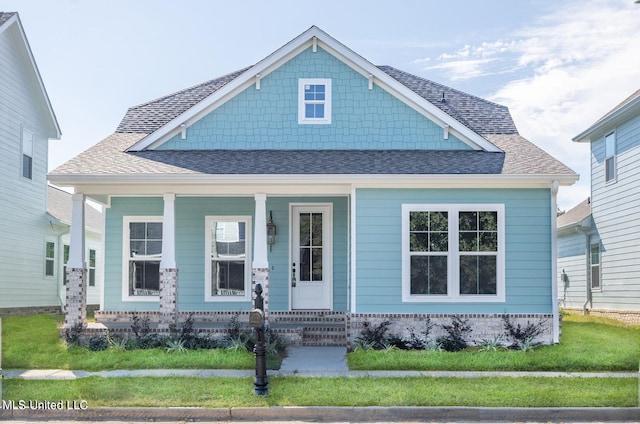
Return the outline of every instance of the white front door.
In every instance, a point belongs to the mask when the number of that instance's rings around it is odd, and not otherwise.
[[[332,302],[332,205],[310,205],[292,205],[291,252],[292,259],[290,280],[291,292],[291,307],[295,310],[332,310]]]

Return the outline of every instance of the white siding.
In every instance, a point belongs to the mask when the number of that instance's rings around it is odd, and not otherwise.
[[[16,47],[19,35],[15,25],[0,33],[0,67],[2,71],[0,81],[0,232],[0,308],[15,307],[58,305],[55,278],[44,276],[45,242],[56,238],[49,225],[46,213],[46,182],[48,143],[42,110],[38,107],[37,94],[39,89],[27,77],[27,67],[31,65]],[[34,141],[33,180],[22,178],[22,128],[32,132]]]
[[[602,290],[593,293],[593,308],[601,309],[630,310],[640,311],[640,115],[615,128],[616,138],[616,158],[617,180],[605,184],[604,177],[604,136],[592,142],[592,215],[596,229],[602,241]]]
[[[572,308],[582,308],[587,298],[587,235],[581,232],[575,231],[568,234],[559,234],[558,239],[558,264],[557,269],[558,274],[557,278],[558,284],[558,297],[561,307]],[[563,272],[567,279],[563,281]]]

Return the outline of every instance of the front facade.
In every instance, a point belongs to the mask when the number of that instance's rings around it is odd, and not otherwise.
[[[0,230],[2,237],[0,244],[0,315],[38,310],[60,311],[60,303],[55,265],[58,245],[57,236],[51,225],[51,218],[47,213],[47,171],[48,139],[60,139],[60,130],[17,13],[0,12],[0,68],[2,72],[0,83],[0,170]]]
[[[503,314],[517,320],[549,321],[543,342],[557,341],[559,332],[554,282],[555,198],[559,184],[572,184],[578,176],[519,135],[506,108],[389,67],[376,67],[314,26],[254,66],[129,109],[115,133],[50,174],[51,181],[75,188],[76,214],[82,220],[82,202],[86,196],[106,204],[104,297],[97,318],[103,322],[131,319],[132,314],[146,313],[166,329],[178,317],[191,313],[203,321],[225,320],[252,309],[252,288],[259,282],[264,288],[266,316],[271,324],[313,316],[345,316],[350,342],[364,322],[391,319],[399,332],[424,322],[427,317],[447,322],[453,315],[472,319],[479,340],[501,332]],[[81,225],[72,235],[72,264],[82,264],[82,249],[74,251],[73,242],[83,243]],[[67,314],[67,326],[83,322],[81,303],[77,315]],[[80,299],[84,272],[80,266],[68,271],[77,276]]]
[[[589,313],[609,315],[629,322],[640,322],[640,247],[637,240],[640,229],[640,178],[638,164],[640,160],[640,90],[634,93],[586,130],[573,139],[577,142],[589,142],[591,147],[591,193],[589,213],[581,225],[581,252],[575,250],[572,256],[581,263],[572,275],[567,273],[566,281],[575,280],[575,291],[582,293],[574,301],[566,303],[568,308],[582,310]],[[559,245],[569,244],[569,237],[565,236],[559,240]],[[573,238],[578,237],[574,232]]]

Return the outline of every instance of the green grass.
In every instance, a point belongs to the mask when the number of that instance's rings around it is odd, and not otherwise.
[[[270,394],[264,398],[253,395],[253,380],[222,378],[211,379],[174,377],[168,378],[109,378],[92,377],[66,381],[4,380],[4,400],[86,400],[89,407],[213,407],[268,406],[459,406],[482,407],[638,407],[638,380],[631,378],[622,379],[596,378],[481,378],[475,379],[441,378],[343,378],[338,379],[285,377],[270,378]]]
[[[496,351],[480,351],[473,349],[455,353],[432,351],[409,351],[389,350],[385,351],[361,350],[347,354],[349,368],[355,370],[439,370],[462,371],[622,371],[638,371],[640,354],[640,328],[626,326],[607,320],[575,316],[568,316],[563,319],[561,344],[554,346],[542,346],[527,352],[502,350]]]
[[[37,315],[33,316],[20,316],[3,318],[2,323],[2,368],[7,369],[71,369],[91,371],[123,369],[251,369],[255,367],[255,358],[252,353],[219,349],[187,351],[186,353],[169,353],[164,349],[157,349],[122,351],[111,348],[100,352],[94,352],[78,348],[68,350],[65,343],[59,335],[58,324],[59,317],[47,315]]]

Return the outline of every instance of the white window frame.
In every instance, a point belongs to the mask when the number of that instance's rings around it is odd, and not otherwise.
[[[252,221],[251,216],[226,216],[221,215],[217,216],[205,216],[205,269],[204,292],[205,302],[244,302],[251,301],[251,287],[252,269],[251,262],[252,250],[251,246],[252,236]],[[232,221],[245,222],[245,282],[244,295],[235,296],[233,295],[211,295],[211,259],[212,253],[211,245],[212,241],[210,228],[214,222],[229,222]]]
[[[402,301],[408,303],[413,302],[432,303],[436,302],[457,303],[505,303],[505,209],[504,204],[402,204]],[[496,257],[496,294],[488,295],[460,295],[460,276],[459,265],[460,261],[459,240],[459,212],[476,212],[478,211],[497,212],[498,228],[498,249]],[[410,212],[447,212],[449,217],[447,265],[447,295],[419,295],[411,294],[410,243]]]
[[[331,106],[332,102],[331,89],[331,79],[325,78],[304,78],[298,80],[298,124],[331,124],[332,118],[332,110]],[[305,100],[305,85],[325,85],[325,101],[311,101]],[[324,118],[306,118],[306,104],[324,104]]]
[[[20,167],[22,179],[29,180],[33,181],[34,161],[34,140],[33,133],[29,130],[22,128],[22,138],[21,142],[22,148],[22,154],[20,157],[21,163]],[[29,176],[25,176],[25,171],[24,160],[25,156],[29,157],[30,161]]]
[[[604,166],[605,182],[606,184],[615,182],[617,179],[617,157],[616,153],[617,147],[617,142],[615,130],[605,135],[604,140],[604,149],[605,155]],[[607,148],[607,140],[611,137],[613,144],[612,148],[614,152],[610,152]],[[612,175],[610,179],[607,170],[608,170],[609,166],[612,168]]]
[[[56,242],[52,240],[47,239],[45,240],[44,265],[44,274],[45,278],[55,278],[56,274],[57,252],[56,253],[57,246]],[[47,246],[50,242],[53,246],[53,257],[48,257]],[[47,262],[51,262],[52,275],[47,274]]]
[[[97,250],[93,248],[89,248],[87,258],[87,287],[96,287],[96,280],[97,266],[96,268],[97,260]],[[94,262],[92,267],[91,263],[91,252],[95,253],[94,254]],[[93,271],[93,280],[92,282],[91,275],[91,271]]]
[[[139,296],[129,295],[129,264],[130,256],[129,252],[130,248],[130,228],[129,224],[133,222],[162,223],[164,218],[161,216],[123,216],[123,234],[122,269],[122,301],[129,302],[159,302],[159,296]],[[161,255],[157,260],[157,261],[161,261]]]
[[[602,291],[602,251],[599,240],[598,242],[591,242],[589,245],[589,286],[591,291],[599,292]],[[598,283],[599,283],[598,287],[594,287],[593,282],[593,277],[594,267],[597,267]],[[596,264],[593,263],[593,253],[592,249],[597,246],[598,252],[597,250],[598,258],[598,263]]]

